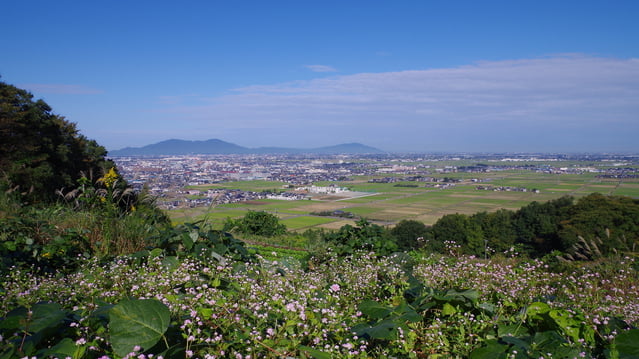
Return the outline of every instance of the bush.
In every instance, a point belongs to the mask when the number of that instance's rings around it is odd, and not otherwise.
[[[223,231],[234,232],[251,235],[257,235],[267,237],[272,237],[278,235],[286,234],[287,229],[285,225],[280,223],[278,217],[272,214],[262,211],[249,211],[244,217],[236,220],[229,219],[224,223]]]

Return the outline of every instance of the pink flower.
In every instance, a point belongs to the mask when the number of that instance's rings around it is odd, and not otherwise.
[[[335,284],[331,285],[329,289],[330,289],[330,291],[334,292],[338,292],[340,290],[340,286],[338,284]]]

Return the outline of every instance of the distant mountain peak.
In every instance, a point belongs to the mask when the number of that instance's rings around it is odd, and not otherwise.
[[[200,140],[193,140],[170,139],[141,147],[128,147],[118,150],[110,151],[109,156],[146,156],[169,155],[210,154],[282,154],[286,153],[295,154],[309,153],[310,154],[366,154],[385,153],[382,150],[355,142],[323,147],[307,149],[272,147],[248,148],[218,139]]]

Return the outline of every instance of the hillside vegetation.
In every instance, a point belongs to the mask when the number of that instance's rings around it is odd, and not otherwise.
[[[276,216],[265,212],[249,212],[243,218],[227,219],[222,230],[214,230],[206,222],[172,225],[146,194],[132,191],[99,145],[77,133],[75,126],[52,112],[46,103],[15,87],[0,82],[1,129],[0,176],[0,358],[387,358],[635,358],[639,356],[639,293],[636,255],[638,204],[634,199],[596,195],[531,204],[518,210],[446,216],[429,228],[418,221],[401,221],[392,230],[363,219],[335,230],[309,230],[301,234],[289,233]],[[283,243],[294,243],[297,249],[281,249]]]

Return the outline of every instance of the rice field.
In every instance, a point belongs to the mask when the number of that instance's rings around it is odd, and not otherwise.
[[[433,184],[427,184],[423,182],[399,182],[403,185],[418,185],[418,187],[408,187],[396,186],[397,183],[368,183],[372,176],[365,176],[342,182],[330,182],[338,186],[347,187],[353,191],[362,192],[353,197],[332,195],[328,196],[314,196],[312,200],[292,201],[264,200],[221,205],[210,208],[201,208],[170,211],[169,214],[174,222],[181,222],[205,219],[213,224],[221,224],[227,217],[234,218],[242,217],[248,210],[265,211],[278,215],[290,230],[313,227],[330,228],[342,223],[344,219],[312,216],[313,212],[342,210],[388,226],[404,219],[418,220],[430,225],[446,214],[457,213],[471,214],[482,211],[492,212],[501,209],[515,210],[534,201],[542,202],[568,195],[578,198],[594,192],[610,195],[621,195],[639,198],[639,179],[601,179],[590,173],[579,175],[538,173],[523,171],[505,171],[501,172],[472,174],[467,173],[438,175],[442,177],[446,176],[462,180],[447,189],[433,188]],[[210,185],[216,188],[234,188],[257,191],[282,187],[282,183],[263,181],[247,181],[228,184],[220,184]],[[477,190],[478,185],[497,187],[512,187],[507,191]],[[526,192],[517,191],[513,188],[526,188]],[[532,189],[537,189],[540,193],[533,193]]]

